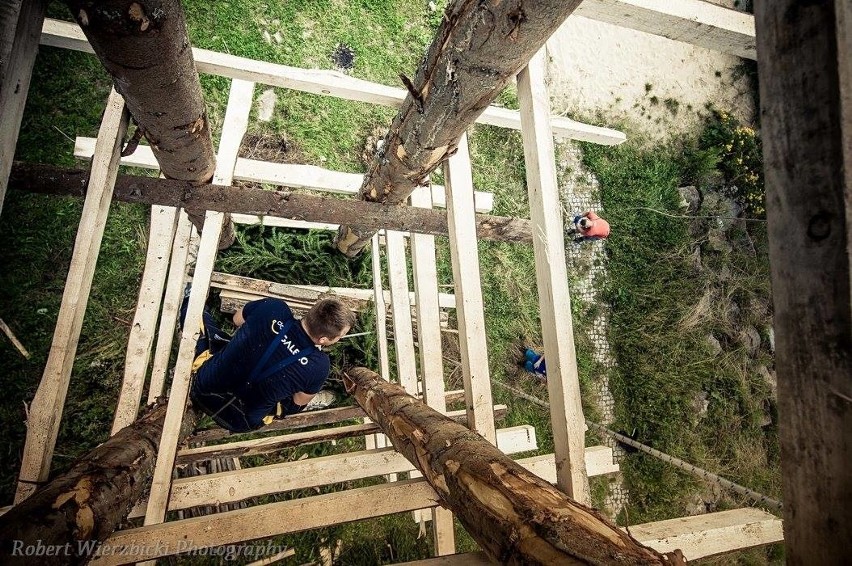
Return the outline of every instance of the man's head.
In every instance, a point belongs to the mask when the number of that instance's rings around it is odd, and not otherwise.
[[[302,321],[306,331],[315,344],[322,346],[332,345],[341,339],[351,328],[355,322],[355,315],[343,302],[335,298],[327,298],[319,301],[307,312]]]
[[[585,217],[583,217],[578,221],[578,225],[581,229],[585,230],[591,228],[593,225],[593,221]]]

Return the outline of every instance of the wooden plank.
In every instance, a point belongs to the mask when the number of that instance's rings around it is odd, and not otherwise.
[[[128,340],[124,375],[112,426],[111,435],[135,421],[142,395],[163,295],[169,265],[166,260],[170,254],[175,234],[177,215],[177,208],[155,205],[151,207],[148,246],[136,309]]]
[[[47,4],[47,0],[4,0],[0,13],[0,40],[0,101],[0,181],[0,213],[2,210],[20,128],[39,42]]]
[[[152,484],[144,524],[149,525],[162,522],[165,518],[181,422],[184,413],[190,386],[190,372],[204,306],[215,261],[224,215],[218,212],[206,212],[194,274],[193,283],[188,302],[186,318],[181,339],[158,456],[152,480]],[[254,83],[235,80],[232,82],[222,132],[222,136],[213,183],[231,184],[233,170],[241,140],[246,130],[253,95]]]
[[[376,313],[376,328],[379,358],[380,364],[380,374],[384,379],[389,380],[390,376],[388,344],[387,333],[387,313],[386,304],[387,298],[382,288],[381,253],[379,242],[379,233],[377,232],[373,237],[371,250],[372,252],[372,266],[374,301]]]
[[[679,0],[675,2],[668,0],[585,0],[574,10],[574,15],[656,35],[753,60],[757,58],[756,47],[754,17],[750,14],[701,0]]]
[[[339,224],[306,221],[269,216],[262,216],[236,213],[232,213],[232,221],[239,224],[243,224],[269,226],[310,230],[312,229],[319,230],[338,231]]]
[[[292,188],[303,188],[338,194],[356,195],[363,181],[363,175],[335,171],[311,165],[267,162],[238,157],[234,173],[234,180],[248,181]],[[120,164],[158,170],[159,166],[149,146],[140,144],[134,153],[122,159]],[[80,158],[89,158],[94,147],[94,138],[82,137],[78,136],[75,141],[74,156]],[[483,213],[490,212],[493,208],[493,193],[477,191],[475,195],[476,211]],[[446,202],[444,186],[432,185],[431,189],[435,207],[446,208]]]
[[[264,495],[358,480],[375,476],[414,471],[415,467],[392,447],[388,447],[248,468],[205,475],[174,479],[168,507],[170,511],[214,503],[223,504]],[[534,429],[528,425],[498,430],[498,446],[506,455],[535,450],[537,446]],[[144,508],[139,506],[131,513],[130,518],[144,515]]]
[[[413,394],[417,394],[418,379],[411,312],[411,305],[409,299],[408,273],[405,246],[405,242],[401,232],[389,230],[385,232],[389,283],[391,295],[391,304],[393,319],[394,344],[396,356],[396,370],[399,383],[408,391]]]
[[[334,71],[295,68],[201,49],[193,48],[193,55],[199,72],[252,81],[263,84],[351,100],[389,106],[396,108],[400,106],[408,94],[406,90],[368,82]],[[607,145],[616,145],[624,142],[627,136],[613,129],[585,124],[563,117],[553,117],[554,136]],[[41,44],[92,53],[92,49],[79,27],[71,23],[46,18],[42,32]],[[520,130],[520,118],[518,112],[490,105],[476,122]]]
[[[117,174],[122,141],[127,130],[128,118],[123,99],[116,91],[111,90],[99,131],[97,148],[92,163],[89,187],[83,208],[51,348],[41,382],[31,404],[27,426],[27,433],[15,502],[19,502],[29,496],[39,484],[47,479],[88,299]]]
[[[170,254],[168,277],[163,303],[161,318],[152,366],[147,402],[152,403],[162,395],[180,308],[183,297],[184,285],[187,275],[187,267],[186,263],[193,229],[192,224],[184,210],[180,208],[178,223]]]
[[[442,413],[446,413],[446,405],[443,366],[441,326],[439,306],[435,242],[434,236],[411,233],[410,239],[413,275],[416,295],[418,352],[420,362],[423,398],[427,404]],[[454,521],[452,512],[442,507],[431,508],[434,555],[439,556],[455,553]],[[420,187],[411,194],[410,201],[412,206],[432,208],[435,193],[424,187]],[[415,511],[415,521],[419,522],[426,515],[421,511]],[[498,431],[498,446],[500,442],[500,435]]]
[[[591,499],[584,461],[584,438],[585,422],[582,410],[571,314],[571,306],[564,246],[564,234],[552,136],[549,126],[549,98],[544,80],[545,54],[541,49],[518,76],[518,95],[523,126],[522,133],[533,235],[539,307],[548,373],[547,380],[557,464],[559,488],[579,502],[590,505]]]
[[[365,423],[299,433],[243,440],[219,445],[211,445],[185,449],[178,452],[177,457],[177,463],[187,463],[199,460],[215,458],[250,456],[275,452],[285,448],[360,436],[370,433],[374,433],[381,430],[376,423]],[[446,416],[461,421],[466,419],[466,411],[449,411]],[[495,405],[493,409],[494,413],[500,416],[504,416],[507,409],[505,405]]]
[[[680,549],[689,561],[708,556],[779,542],[783,540],[782,521],[769,513],[756,508],[743,508],[630,526],[628,531],[636,539],[660,552],[669,552],[675,549]]]
[[[425,480],[419,479],[348,490],[319,496],[257,506],[222,513],[115,532],[104,544],[111,552],[91,562],[92,565],[105,566],[130,562],[145,558],[154,558],[187,551],[193,548],[205,548],[264,538],[412,510],[416,508],[438,505],[439,498]],[[124,556],[133,545],[141,551],[134,555]]]
[[[852,476],[848,470],[852,454],[849,432],[852,428],[852,354],[852,296],[850,278],[852,232],[852,92],[848,48],[852,26],[849,1],[830,1],[809,4],[790,0],[754,4],[758,36],[761,119],[776,352],[778,403],[786,557],[790,564],[837,564],[848,561],[845,541],[852,541]]]
[[[459,330],[459,342],[469,426],[493,444],[496,440],[493,414],[491,408],[493,404],[488,359],[476,231],[473,221],[473,193],[472,174],[467,139],[465,134],[460,140],[457,152],[444,166],[447,191],[449,238],[456,299]]]

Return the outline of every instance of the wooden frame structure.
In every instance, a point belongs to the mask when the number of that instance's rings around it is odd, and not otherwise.
[[[113,548],[142,548],[132,559],[152,559],[181,551],[180,540],[191,539],[194,547],[217,546],[388,514],[421,509],[431,510],[436,556],[454,553],[452,514],[440,507],[438,496],[426,482],[412,474],[410,479],[186,519],[166,521],[167,512],[215,502],[224,503],[293,490],[413,471],[413,466],[380,439],[376,425],[368,423],[293,433],[291,427],[335,424],[364,414],[336,409],[312,413],[281,426],[275,436],[179,450],[177,436],[186,403],[195,334],[190,322],[181,335],[160,451],[148,500],[138,505],[130,517],[144,517],[144,525],[116,532],[107,542]],[[397,367],[407,389],[441,412],[448,412],[441,360],[440,309],[455,307],[459,325],[466,411],[456,415],[508,454],[536,447],[532,428],[497,429],[489,375],[479,264],[475,245],[474,210],[490,210],[493,200],[487,193],[474,193],[466,139],[445,168],[446,186],[413,193],[411,206],[447,208],[455,293],[451,301],[438,293],[434,236],[412,234],[409,241],[415,289],[408,289],[408,254],[402,232],[384,233],[390,301],[382,289],[379,237],[373,239],[375,289],[365,291],[375,302],[382,374],[389,375],[385,308],[392,307]],[[518,77],[520,112],[490,107],[480,121],[521,130],[524,142],[544,340],[548,356],[548,373],[556,453],[518,460],[523,465],[581,502],[589,502],[588,476],[617,472],[609,447],[585,447],[571,320],[554,315],[570,311],[562,235],[554,161],[553,136],[610,144],[625,140],[622,133],[549,115],[542,53]],[[82,317],[99,243],[89,235],[102,230],[119,164],[118,150],[128,121],[121,98],[113,92],[97,141],[79,138],[74,155],[93,159],[94,191],[89,191],[81,225],[71,270],[80,269],[80,277],[70,277],[63,304],[73,302],[75,309],[61,310],[50,362],[32,410],[31,423],[49,431],[27,446],[16,500],[22,499],[47,476]],[[345,193],[357,191],[360,176],[303,166],[267,164],[240,158],[237,153],[246,128],[255,82],[357,101],[397,106],[406,92],[329,72],[298,69],[195,49],[198,70],[232,79],[214,182],[228,185],[239,179]],[[146,263],[128,356],[113,432],[135,419],[153,355],[147,400],[162,394],[180,296],[187,277],[187,254],[193,230],[184,212],[154,205]],[[781,520],[756,509],[746,509],[630,527],[640,540],[661,551],[678,546],[689,559],[781,540]],[[367,450],[173,480],[174,464],[198,459],[266,453],[285,447],[368,434]],[[199,320],[211,278],[223,213],[207,212],[196,260],[187,320]],[[77,26],[47,19],[40,38],[43,44],[91,52]],[[652,1],[596,1],[577,13],[614,23],[626,22],[606,10],[611,4],[628,5],[635,15],[654,9]],[[337,229],[335,225],[236,215],[234,220],[304,228]],[[120,163],[156,168],[153,156],[142,147]],[[743,36],[740,17],[736,29],[702,21],[720,37]],[[129,559],[117,553],[97,559],[98,564],[120,564]],[[440,563],[474,563],[475,555],[446,558]],[[706,45],[706,33],[680,37]],[[680,13],[666,16],[683,24],[689,19]],[[412,306],[416,314],[417,346],[414,340]]]

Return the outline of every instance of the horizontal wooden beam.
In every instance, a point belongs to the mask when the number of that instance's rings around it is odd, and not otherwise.
[[[285,187],[310,189],[339,194],[356,195],[363,182],[363,174],[339,172],[312,165],[268,162],[238,157],[233,176],[234,180],[262,183]],[[159,165],[150,147],[141,143],[132,154],[121,158],[122,165],[158,170]],[[83,159],[92,158],[96,138],[78,136],[75,141],[74,156]],[[475,191],[476,212],[487,213],[493,209],[493,193],[480,191]],[[440,208],[446,208],[446,199],[444,187],[440,185],[432,185],[431,190],[433,205]]]
[[[386,86],[362,80],[334,71],[296,68],[197,48],[192,49],[198,72],[234,78],[321,95],[388,106],[396,108],[401,106],[408,93],[405,89]],[[625,134],[613,129],[581,123],[568,118],[555,116],[552,120],[553,134],[557,137],[591,142],[606,145],[618,145],[626,140]],[[72,23],[46,18],[42,31],[41,44],[91,53],[92,49],[79,27]],[[489,105],[477,121],[481,123],[520,130],[520,117],[517,111]]]
[[[354,199],[345,199],[213,184],[194,186],[181,181],[119,174],[113,194],[115,200],[148,204],[157,204],[188,209],[282,217],[316,221],[332,221],[342,224],[356,223],[374,230],[387,229],[447,236],[448,231],[446,211],[398,205],[386,205]],[[84,197],[89,173],[83,170],[17,162],[13,167],[9,183],[10,188],[41,193]],[[531,242],[530,222],[525,219],[477,214],[475,218],[478,238],[502,241]]]
[[[755,24],[753,15],[701,0],[584,0],[575,11],[575,15],[680,41],[702,47],[754,60],[756,56]]]

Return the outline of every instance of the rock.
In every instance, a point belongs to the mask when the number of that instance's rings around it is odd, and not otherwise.
[[[761,343],[760,333],[753,326],[749,325],[741,330],[738,334],[738,340],[743,347],[745,347],[749,355],[755,355],[759,348]]]
[[[706,337],[705,340],[707,344],[712,356],[717,356],[722,353],[723,349],[718,339],[711,334]]]
[[[685,514],[688,516],[692,516],[704,514],[707,512],[707,506],[702,496],[696,494],[691,497],[686,504],[684,508]]]
[[[728,240],[723,229],[719,228],[712,228],[708,233],[706,246],[708,250],[719,252],[726,254],[731,252],[733,248],[731,244]]]
[[[716,217],[715,227],[726,233],[742,213],[742,208],[733,200],[715,192],[708,192],[704,197],[700,209],[703,215]]]
[[[703,273],[703,267],[702,260],[701,251],[700,247],[696,247],[693,251],[692,256],[692,266],[694,270],[698,273]]]
[[[699,419],[706,416],[709,406],[709,395],[706,391],[702,391],[694,396],[692,403],[692,407],[696,414]]]
[[[768,340],[770,350],[774,355],[775,351],[775,340],[774,329],[772,326],[768,326],[766,332]]]
[[[270,88],[266,90],[258,97],[257,102],[258,110],[257,119],[263,122],[267,122],[271,120],[276,102],[277,102],[277,96],[274,90]]]
[[[681,198],[680,207],[686,210],[686,212],[692,214],[698,211],[701,205],[701,194],[695,186],[687,186],[678,188],[678,189]]]
[[[771,397],[773,400],[777,400],[777,377],[774,371],[770,370],[764,365],[760,365],[755,372],[763,379],[764,383],[766,383],[770,390]]]

